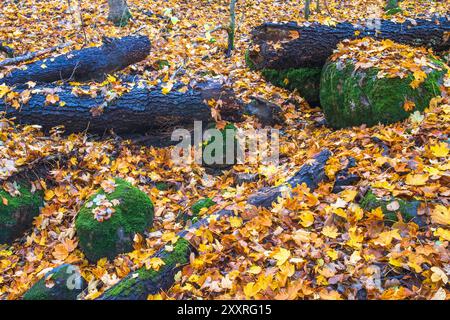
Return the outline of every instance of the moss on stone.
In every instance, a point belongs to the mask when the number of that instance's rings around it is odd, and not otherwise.
[[[204,208],[208,208],[216,204],[211,198],[203,198],[194,203],[191,208],[191,213],[193,214],[181,213],[178,218],[179,220],[184,222],[185,224],[189,219],[193,223],[197,222],[199,218],[199,214],[201,209]]]
[[[342,128],[364,124],[371,126],[379,123],[388,124],[406,119],[410,113],[403,108],[404,104],[407,100],[415,103],[415,108],[410,112],[421,111],[428,107],[432,98],[441,94],[440,85],[446,72],[444,64],[436,59],[430,57],[429,61],[443,70],[432,70],[422,84],[416,90],[409,85],[414,80],[413,75],[409,75],[403,79],[399,78],[377,78],[378,69],[374,68],[355,70],[353,64],[338,62],[327,62],[322,72],[320,94],[320,101],[328,123],[335,128]]]
[[[203,198],[196,202],[191,208],[192,213],[196,215],[198,215],[201,209],[204,208],[208,208],[216,204],[211,198]]]
[[[110,289],[106,291],[102,297],[103,299],[107,299],[117,297],[143,297],[149,294],[153,294],[159,291],[153,292],[149,292],[150,288],[158,289],[157,286],[161,282],[161,278],[165,278],[168,274],[166,273],[174,270],[178,267],[188,263],[191,250],[189,242],[183,238],[179,238],[175,244],[173,249],[171,252],[165,251],[158,257],[164,261],[164,265],[157,271],[152,269],[148,270],[145,266],[132,273],[118,283]],[[151,286],[148,282],[152,282]],[[166,281],[169,279],[163,279]]]
[[[296,89],[303,98],[311,105],[318,105],[320,102],[319,98],[320,88],[321,68],[299,68],[297,69],[280,70],[268,69],[262,70],[262,75],[269,81],[276,86],[284,88],[292,91]]]
[[[420,205],[420,202],[416,200],[408,201],[398,198],[393,197],[388,199],[380,199],[375,196],[370,190],[361,201],[360,205],[364,210],[369,211],[381,207],[384,215],[384,219],[387,224],[391,224],[398,221],[397,211],[401,214],[403,221],[408,222],[412,221],[421,227],[425,226],[424,222],[418,214],[418,210]],[[396,200],[399,205],[399,209],[395,211],[392,211],[387,208],[388,205]]]
[[[26,300],[76,300],[79,294],[85,289],[87,285],[85,281],[79,273],[76,267],[69,264],[65,264],[51,270],[42,278],[38,281],[24,294],[23,299]]]
[[[109,194],[101,189],[93,196],[89,199],[79,212],[76,219],[76,227],[80,246],[87,258],[91,261],[96,261],[104,257],[112,259],[118,254],[132,250],[133,246],[133,238],[136,233],[142,233],[147,229],[152,226],[153,222],[154,209],[152,202],[146,194],[122,179],[115,179],[116,187],[114,191]],[[95,219],[93,211],[95,204],[88,208],[86,204],[91,202],[100,194],[105,195],[109,201],[116,199],[120,201],[119,205],[114,207],[115,211],[109,219],[101,222]]]
[[[235,164],[236,160],[238,143],[236,136],[237,128],[232,124],[227,124],[224,128],[220,130],[222,137],[222,152],[223,154],[222,163],[216,163],[208,164],[204,161],[205,157],[205,151],[209,152],[208,147],[214,147],[210,146],[215,142],[215,136],[211,137],[208,141],[204,141],[202,148],[202,160],[203,166],[215,169],[226,169],[230,167]],[[233,150],[234,154],[233,163],[227,163],[226,155],[227,147],[227,143],[235,149]],[[233,133],[233,143],[227,141],[227,133],[230,129]],[[211,150],[211,156],[215,159],[217,147]],[[214,125],[212,128],[215,128],[215,123]]]
[[[29,186],[25,184],[18,184],[18,190],[21,195],[12,196],[0,187],[0,244],[5,243],[11,243],[16,238],[22,235],[24,231],[32,226],[33,219],[39,214],[39,210],[43,203],[43,195],[41,191],[37,191],[32,193]]]
[[[256,67],[254,63],[251,59],[250,56],[250,52],[248,48],[245,53],[245,62],[247,66],[250,70],[256,70]]]

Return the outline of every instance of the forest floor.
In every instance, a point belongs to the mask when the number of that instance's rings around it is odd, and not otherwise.
[[[369,299],[448,299],[450,295],[448,284],[450,227],[450,166],[448,152],[450,109],[448,98],[436,99],[428,111],[396,124],[335,130],[317,125],[323,118],[322,110],[307,105],[299,95],[273,86],[246,67],[244,57],[251,29],[266,21],[303,21],[301,0],[261,1],[241,0],[237,5],[236,49],[230,59],[225,56],[227,38],[225,32],[214,32],[215,43],[209,39],[208,30],[228,22],[228,1],[187,0],[151,1],[127,0],[134,20],[121,29],[107,22],[107,1],[81,1],[84,24],[83,34],[78,14],[67,12],[67,1],[3,0],[0,6],[0,38],[20,53],[42,49],[70,40],[75,44],[65,51],[83,47],[86,37],[88,45],[99,45],[103,36],[114,37],[129,35],[138,30],[152,40],[152,49],[147,59],[118,73],[138,74],[150,83],[167,82],[180,66],[184,70],[175,78],[185,83],[214,78],[229,84],[243,101],[256,94],[282,106],[286,121],[280,145],[280,162],[278,166],[255,164],[238,165],[218,176],[209,175],[200,165],[177,167],[170,161],[171,148],[144,147],[116,139],[100,140],[83,133],[64,136],[58,131],[48,137],[36,126],[16,127],[12,121],[2,120],[0,132],[0,179],[6,179],[21,167],[50,154],[71,154],[70,159],[51,170],[54,185],[47,188],[44,182],[39,183],[45,190],[45,206],[29,231],[10,246],[0,245],[0,299],[17,299],[49,269],[63,263],[78,265],[90,286],[84,299],[94,299],[128,273],[143,265],[146,259],[163,246],[174,241],[176,233],[185,227],[176,218],[180,212],[186,212],[200,198],[211,197],[218,204],[200,213],[206,215],[222,208],[232,209],[239,215],[201,230],[200,254],[184,267],[170,290],[148,297],[168,299],[198,298],[207,299],[355,299],[364,290]],[[113,261],[101,260],[96,264],[89,264],[78,247],[74,218],[85,201],[104,181],[113,177],[127,178],[150,196],[155,206],[155,224],[145,236],[135,237],[134,252],[119,255]],[[278,185],[286,181],[309,159],[325,147],[333,153],[325,169],[330,181],[322,183],[314,192],[299,186],[295,197],[282,199],[270,210],[245,205],[249,194],[262,187]],[[380,223],[380,210],[364,211],[354,202],[358,192],[369,185],[378,196],[398,196],[422,201],[420,212],[428,222],[426,228],[420,230],[416,224],[399,222],[390,226]],[[327,1],[331,16],[324,9],[321,15],[314,12],[310,20],[332,25],[336,22],[383,16],[383,1],[373,0]],[[408,9],[390,18],[396,21],[447,12],[448,2],[404,0],[401,7]],[[351,170],[362,178],[358,184],[338,194],[332,193],[335,173],[346,165],[341,160],[352,156],[358,165]],[[256,182],[235,186],[234,175],[243,172],[260,174],[263,178]],[[122,87],[118,74],[104,83],[91,83],[92,93],[104,87],[114,91]],[[174,182],[179,188],[160,191],[147,182]],[[371,140],[375,136],[390,150],[383,156],[383,148]],[[250,118],[237,127],[260,126]],[[159,70],[157,63],[166,59],[170,66]],[[329,219],[334,214],[341,219]]]

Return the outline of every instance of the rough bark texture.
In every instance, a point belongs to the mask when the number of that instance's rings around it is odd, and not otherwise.
[[[150,42],[147,36],[128,36],[123,38],[113,39],[107,39],[106,43],[99,47],[92,47],[74,51],[52,58],[37,61],[26,66],[25,70],[19,69],[15,70],[1,81],[10,86],[17,84],[25,83],[29,81],[49,83],[60,80],[83,81],[93,80],[100,81],[104,79],[106,74],[111,73],[138,62],[146,58],[150,51]]]
[[[300,184],[304,183],[312,190],[316,189],[319,183],[325,180],[326,176],[324,168],[331,154],[331,153],[328,149],[324,149],[314,157],[314,163],[303,165],[295,175],[287,181],[287,185],[264,188],[249,197],[248,203],[256,206],[268,208],[271,207],[273,202],[282,195],[283,188],[290,187],[294,188]]]
[[[191,253],[196,251],[188,241],[188,236],[191,232],[209,224],[209,217],[205,217],[194,224],[188,229],[181,231],[178,235],[180,238],[174,246],[174,250],[169,252],[164,247],[152,256],[162,259],[165,263],[158,271],[150,271],[144,266],[134,272],[132,272],[112,287],[103,293],[97,300],[145,300],[149,294],[156,294],[163,290],[169,289],[174,283],[174,277],[184,264],[188,263]],[[233,215],[233,212],[228,210],[222,210],[214,214],[217,216],[216,221],[222,217]]]
[[[15,117],[15,122],[22,124],[35,124],[40,125],[46,130],[59,125],[64,125],[67,133],[87,130],[93,133],[104,133],[111,128],[117,133],[131,133],[165,129],[171,129],[175,127],[193,125],[194,120],[203,121],[211,121],[211,109],[205,102],[210,99],[223,100],[223,105],[221,114],[224,119],[236,121],[240,120],[240,105],[233,95],[232,90],[224,88],[220,83],[211,81],[200,84],[184,93],[178,92],[176,85],[170,93],[164,95],[159,87],[149,89],[136,86],[129,92],[108,103],[101,113],[97,115],[93,111],[105,102],[105,98],[102,94],[94,98],[87,96],[75,96],[72,92],[73,87],[69,86],[56,87],[51,85],[44,87],[36,87],[32,90],[40,90],[41,92],[33,94],[30,100],[18,109],[13,108],[0,99],[0,112],[6,112],[6,117],[10,118]],[[58,104],[45,105],[46,97],[49,91],[55,89],[60,101],[66,102],[63,107]]]
[[[373,37],[379,39],[390,39],[396,42],[416,46],[425,46],[438,52],[450,49],[450,40],[448,36],[450,29],[450,19],[444,18],[436,18],[431,21],[420,19],[415,20],[415,22],[407,21],[403,23],[396,23],[388,20],[366,21],[358,25],[345,22],[332,27],[316,23],[306,26],[300,26],[295,23],[278,24],[274,23],[266,23],[255,28],[252,32],[252,38],[254,45],[249,51],[248,57],[253,67],[258,70],[267,69],[283,70],[292,68],[315,67],[322,67],[339,42],[345,39],[352,39],[358,37]]]

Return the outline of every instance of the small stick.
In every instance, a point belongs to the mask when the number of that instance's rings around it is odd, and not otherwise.
[[[31,60],[35,58],[46,54],[66,47],[71,45],[72,43],[73,42],[68,42],[52,47],[33,52],[28,53],[24,55],[13,58],[4,59],[3,61],[0,61],[0,68],[6,66],[19,64],[19,63]]]

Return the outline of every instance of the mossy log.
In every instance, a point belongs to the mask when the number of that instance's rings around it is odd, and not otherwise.
[[[294,176],[288,180],[286,184],[280,186],[263,188],[250,196],[247,202],[250,204],[261,207],[270,208],[277,198],[281,196],[284,189],[293,188],[304,183],[311,191],[316,189],[319,183],[325,180],[327,177],[324,170],[326,163],[331,155],[331,153],[328,149],[324,149],[314,157],[312,163],[304,164]]]
[[[440,88],[447,70],[443,62],[430,57],[428,62],[436,68],[427,70],[427,78],[416,89],[410,85],[415,78],[411,73],[403,79],[399,77],[390,78],[386,77],[382,78],[378,77],[379,70],[375,67],[366,69],[356,68],[352,62],[330,61],[323,67],[320,89],[320,101],[328,124],[334,128],[344,128],[364,124],[371,126],[381,123],[390,124],[406,119],[412,111],[422,111],[429,106],[431,99],[441,94]],[[414,105],[410,110],[404,107],[406,101]]]
[[[133,133],[153,131],[156,136],[164,134],[161,129],[173,129],[178,126],[192,126],[195,120],[208,122],[213,120],[211,116],[211,110],[206,101],[213,99],[223,101],[223,106],[220,110],[223,119],[238,122],[241,118],[241,105],[234,95],[233,91],[214,81],[200,83],[184,92],[177,91],[182,87],[177,85],[167,94],[163,94],[161,87],[140,87],[136,84],[130,91],[107,103],[103,93],[94,98],[86,95],[77,96],[72,93],[73,86],[64,86],[58,87],[53,85],[41,86],[36,86],[30,100],[17,110],[0,98],[0,112],[4,111],[8,118],[15,118],[15,123],[41,125],[45,131],[55,126],[64,125],[66,133],[87,131],[102,134],[111,129],[116,133]],[[49,90],[54,90],[59,97],[59,103],[46,105],[45,101]],[[102,111],[98,109],[102,104],[106,104]],[[64,107],[60,106],[60,102],[65,102]],[[17,93],[26,89],[22,87]],[[165,137],[170,140],[170,135]]]
[[[403,23],[398,23],[388,20],[372,20],[362,21],[359,25],[345,22],[331,26],[315,23],[305,26],[298,25],[294,23],[265,23],[253,29],[252,34],[253,47],[249,51],[247,57],[253,67],[257,70],[269,69],[282,70],[305,68],[322,68],[328,58],[336,48],[338,43],[345,39],[352,39],[360,37],[371,37],[379,39],[390,39],[396,42],[416,46],[424,46],[432,49],[436,52],[444,51],[450,49],[450,40],[447,34],[450,30],[450,20],[444,17],[429,20],[417,19],[413,22],[408,20]]]
[[[111,259],[121,253],[131,251],[133,247],[133,239],[135,234],[144,232],[153,225],[153,218],[154,212],[153,203],[145,193],[122,179],[114,179],[115,187],[113,192],[109,193],[101,189],[87,201],[78,213],[75,224],[80,246],[83,252],[90,262],[95,262],[104,257]],[[103,215],[109,213],[105,210],[114,210],[109,217],[96,217],[94,213],[96,208],[112,204],[112,207],[105,207],[101,213]],[[117,205],[113,204],[118,201]]]
[[[97,300],[145,300],[151,294],[156,294],[163,290],[168,290],[175,282],[174,278],[176,274],[182,267],[188,263],[191,253],[195,253],[195,249],[186,238],[191,232],[209,224],[209,216],[198,221],[188,229],[182,231],[178,234],[179,238],[173,247],[173,250],[169,251],[164,247],[152,256],[162,259],[164,263],[158,271],[151,269],[149,270],[144,266],[134,272],[132,272],[112,287],[104,292]],[[221,210],[214,214],[216,220],[224,216],[228,216],[233,215],[233,212],[228,210]]]
[[[5,83],[9,86],[28,82],[28,81],[49,83],[60,80],[81,81],[95,80],[96,81],[104,81],[105,75],[122,69],[130,65],[138,62],[146,58],[150,51],[150,41],[147,36],[127,36],[122,38],[108,38],[102,46],[98,47],[91,47],[73,51],[53,58],[49,58],[37,61],[15,70],[11,74],[0,80],[0,83]]]
[[[420,227],[424,227],[426,225],[424,217],[418,215],[418,211],[420,206],[420,201],[414,200],[406,200],[399,198],[392,197],[390,198],[377,198],[370,190],[362,199],[360,203],[361,207],[366,211],[370,211],[379,207],[382,209],[384,216],[384,220],[386,224],[391,225],[396,222],[399,221],[398,217],[398,213],[400,214],[404,222],[409,222],[411,221],[415,223]],[[396,203],[396,205],[392,207],[392,203]],[[398,203],[398,209],[396,208]]]
[[[29,289],[27,291],[23,296],[23,300],[76,300],[78,297],[87,286],[86,282],[81,276],[77,267],[69,264],[64,264],[53,269],[47,273]]]

